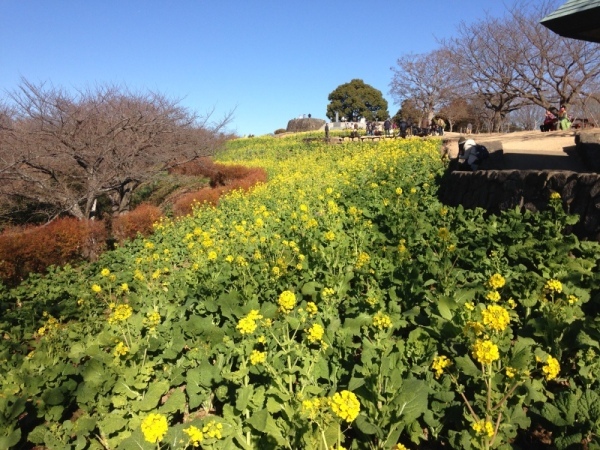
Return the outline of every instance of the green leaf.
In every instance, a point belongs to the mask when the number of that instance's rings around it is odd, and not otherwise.
[[[64,396],[60,389],[61,388],[55,388],[47,390],[43,393],[42,398],[46,404],[51,405],[60,405],[64,400]]]
[[[186,398],[184,392],[177,388],[176,388],[169,396],[165,403],[159,410],[163,413],[170,413],[178,411],[182,412],[185,410]]]
[[[246,422],[258,431],[266,434],[274,439],[279,446],[286,446],[287,441],[282,434],[272,416],[266,409],[262,409],[251,416]]]
[[[369,435],[376,435],[381,438],[383,435],[381,428],[370,422],[370,421],[365,415],[359,414],[356,419],[355,423],[358,429],[363,433]]]
[[[156,408],[159,404],[163,395],[166,394],[170,386],[168,381],[165,380],[151,384],[148,390],[141,401],[132,402],[132,409],[139,411],[149,411]]]
[[[452,310],[456,308],[456,303],[450,298],[446,297],[442,297],[438,299],[437,305],[438,311],[441,317],[449,321],[453,319],[453,315]]]
[[[21,438],[21,431],[20,429],[16,429],[11,432],[6,436],[0,436],[0,448],[8,449],[18,444]]]
[[[254,391],[254,387],[251,385],[249,386],[245,386],[241,387],[237,390],[236,403],[236,408],[240,411],[244,411],[247,407],[249,403],[251,397]]]
[[[243,315],[242,308],[241,310],[239,295],[235,290],[231,292],[222,294],[219,298],[218,301],[223,316],[234,322]]]
[[[113,412],[103,416],[98,422],[98,426],[104,435],[109,435],[123,429],[127,425],[128,421],[124,419],[121,415]]]
[[[415,420],[423,414],[427,410],[429,389],[425,381],[411,378],[404,381],[398,394],[394,399],[393,403],[397,417],[407,424]]]
[[[481,375],[481,370],[473,361],[469,356],[460,356],[455,358],[455,362],[457,370],[465,375],[469,376],[474,377]]]

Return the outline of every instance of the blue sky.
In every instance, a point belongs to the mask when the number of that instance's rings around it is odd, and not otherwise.
[[[286,126],[289,120],[305,114],[324,119],[329,95],[337,86],[357,78],[381,91],[388,102],[391,115],[399,109],[388,92],[396,59],[404,54],[428,52],[438,47],[438,39],[451,37],[462,20],[469,23],[490,14],[498,17],[506,11],[506,3],[475,0],[366,0],[362,1],[218,0],[141,1],[135,0],[0,0],[0,96],[16,88],[22,77],[34,83],[46,82],[58,87],[77,89],[102,84],[122,84],[133,90],[153,90],[181,100],[182,105],[202,115],[213,109],[214,120],[235,109],[229,129],[241,135],[262,135]]]

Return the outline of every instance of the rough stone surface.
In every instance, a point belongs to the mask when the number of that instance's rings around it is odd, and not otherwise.
[[[287,125],[286,132],[293,132],[314,131],[319,130],[326,123],[324,119],[306,118],[301,118],[299,119],[293,119],[289,121]]]
[[[566,211],[580,216],[580,221],[569,230],[581,238],[600,241],[600,175],[595,173],[581,173],[562,171],[498,170],[481,170],[473,172],[448,171],[441,183],[439,195],[441,201],[452,206],[461,205],[466,208],[482,207],[492,214],[517,207],[532,211],[539,211],[547,209],[551,192],[556,192],[560,194]]]
[[[594,171],[600,171],[600,130],[584,131],[578,132],[575,136],[575,141],[577,152],[584,163],[588,168]]]

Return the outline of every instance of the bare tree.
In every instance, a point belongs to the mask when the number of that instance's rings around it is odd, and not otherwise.
[[[472,120],[471,109],[469,104],[467,100],[463,97],[457,97],[452,100],[439,111],[439,114],[444,117],[448,121],[450,128],[450,132],[454,131],[454,127],[458,122]]]
[[[390,91],[396,103],[400,104],[407,99],[411,99],[423,113],[424,119],[430,120],[452,97],[457,82],[453,68],[450,63],[445,49],[439,49],[425,54],[411,54],[400,57],[397,61],[397,67],[392,67],[393,77],[390,86]]]
[[[65,214],[88,219],[98,198],[106,194],[110,199],[114,215],[128,210],[132,194],[141,183],[169,168],[217,152],[225,139],[224,128],[230,120],[231,114],[216,123],[210,123],[211,113],[201,119],[181,106],[179,102],[153,92],[140,94],[113,86],[103,86],[79,91],[74,94],[44,84],[36,85],[24,79],[18,89],[8,95],[16,110],[16,117],[11,126],[3,128],[0,140],[0,160],[9,180],[3,193],[38,203],[52,205],[55,215]]]
[[[460,68],[463,82],[462,88],[468,96],[478,96],[485,107],[492,112],[491,127],[494,131],[499,131],[507,114],[521,107],[524,103],[518,91],[512,87],[518,75],[514,68],[514,57],[504,43],[507,30],[506,23],[497,19],[487,18],[471,24],[461,23],[458,28],[457,36],[443,43],[449,59],[455,66]]]
[[[510,13],[506,34],[503,36],[502,43],[506,48],[518,77],[510,83],[512,88],[522,99],[546,109],[573,103],[585,90],[586,85],[595,81],[600,74],[600,45],[593,43],[561,37],[539,23],[539,19],[556,8],[556,1],[546,0],[533,6],[524,2],[515,6]]]

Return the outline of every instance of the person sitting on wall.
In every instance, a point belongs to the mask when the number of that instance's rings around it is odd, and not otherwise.
[[[469,170],[474,171],[478,169],[482,161],[490,156],[486,147],[478,144],[472,139],[468,139],[461,135],[458,142],[459,151],[458,152],[458,170]]]
[[[551,131],[556,129],[556,124],[558,120],[554,114],[549,110],[546,110],[544,121],[542,125],[540,125],[540,128],[542,132],[546,132]]]

